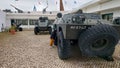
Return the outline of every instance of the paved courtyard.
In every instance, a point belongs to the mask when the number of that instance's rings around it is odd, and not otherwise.
[[[63,60],[65,61],[59,59],[57,53],[57,49],[54,45],[54,47],[50,47],[49,44],[49,35],[47,34],[38,35],[34,35],[33,31],[24,31],[22,32],[18,32],[14,35],[12,35],[8,33],[0,33],[0,68],[120,68],[120,46],[116,46],[116,48],[115,52],[113,56],[115,60],[114,62],[108,62],[100,58],[94,58],[82,57],[79,53],[79,51],[77,47],[72,47],[73,49],[73,53],[71,58],[67,60]]]

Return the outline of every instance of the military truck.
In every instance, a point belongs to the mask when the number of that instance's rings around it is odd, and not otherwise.
[[[63,60],[66,59],[68,59],[71,55],[70,56],[71,51],[71,47],[72,43],[76,43],[78,45],[81,52],[83,56],[96,57],[100,57],[105,59],[109,61],[113,61],[112,54],[114,53],[115,47],[117,44],[119,40],[120,26],[117,26],[107,21],[103,20],[102,21],[101,15],[93,13],[83,13],[82,11],[79,13],[74,13],[66,14],[62,16],[62,14],[60,13],[57,14],[57,19],[55,20],[53,28],[55,28],[54,29],[51,35],[53,35],[54,43],[57,47],[58,53],[59,58]]]
[[[49,31],[50,34],[52,30],[50,25],[48,17],[39,17],[39,18],[38,22],[35,23],[34,34],[36,35],[41,32],[45,31]]]

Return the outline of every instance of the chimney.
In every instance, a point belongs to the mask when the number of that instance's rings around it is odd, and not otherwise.
[[[62,0],[60,0],[60,11],[64,11],[64,9]]]

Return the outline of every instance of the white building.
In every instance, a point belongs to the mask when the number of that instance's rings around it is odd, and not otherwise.
[[[47,12],[43,14],[42,12],[31,12],[17,13],[6,13],[6,19],[7,27],[10,27],[11,25],[11,23],[18,23],[16,24],[22,23],[22,24],[21,28],[22,27],[25,29],[31,29],[32,28],[33,30],[35,22],[38,21],[38,20],[40,16],[45,17],[49,17],[47,18],[51,21],[49,22],[54,22],[55,19],[58,12],[54,11],[52,12]],[[61,12],[64,13],[66,12]]]
[[[90,2],[85,4],[79,7],[82,9],[83,9],[84,12],[91,13],[97,13],[102,14],[102,18],[107,20],[111,20],[117,17],[120,17],[120,0],[92,0],[94,1],[90,1]]]
[[[4,30],[6,27],[6,13],[1,11],[0,12],[0,32],[4,31]]]
[[[6,21],[9,28],[13,22],[14,23],[20,24],[21,23],[23,28],[28,28],[26,29],[34,28],[34,25],[37,20],[38,22],[39,17],[42,16],[47,16],[50,20],[54,20],[55,19],[55,15],[57,14],[53,13],[51,14],[47,13],[43,14],[42,12],[31,12],[29,13],[26,12],[22,13],[7,13],[6,16]]]

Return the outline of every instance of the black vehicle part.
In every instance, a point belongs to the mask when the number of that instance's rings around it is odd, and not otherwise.
[[[53,30],[55,31],[51,32],[51,34],[50,38],[53,38],[54,40],[54,45],[58,46],[57,45],[57,30]]]
[[[57,45],[57,40],[56,39],[58,38],[55,38],[54,43],[54,45],[58,46]]]
[[[57,17],[60,18],[62,17],[62,13],[57,13]]]
[[[48,28],[49,32],[50,35],[52,32],[52,28]]]
[[[119,17],[115,19],[114,18],[113,24],[115,24],[120,25],[120,17]]]
[[[94,26],[93,26],[89,28],[80,35],[78,43],[81,51],[83,55],[92,56],[107,57],[112,56],[113,52],[114,52],[115,46],[118,42],[119,40],[119,35],[118,35],[116,30],[112,27],[109,25],[103,24],[99,24]]]
[[[34,29],[34,33],[36,36],[39,32],[39,31],[38,27],[35,27]]]
[[[62,31],[59,32],[58,43],[57,47],[58,49],[58,55],[60,59],[65,60],[63,59],[68,59],[70,56],[70,41],[65,39],[64,38]]]
[[[42,20],[42,17],[39,17],[39,20]]]
[[[23,31],[23,28],[19,27],[19,31]]]
[[[114,61],[113,57],[111,56],[98,56],[108,61]]]

